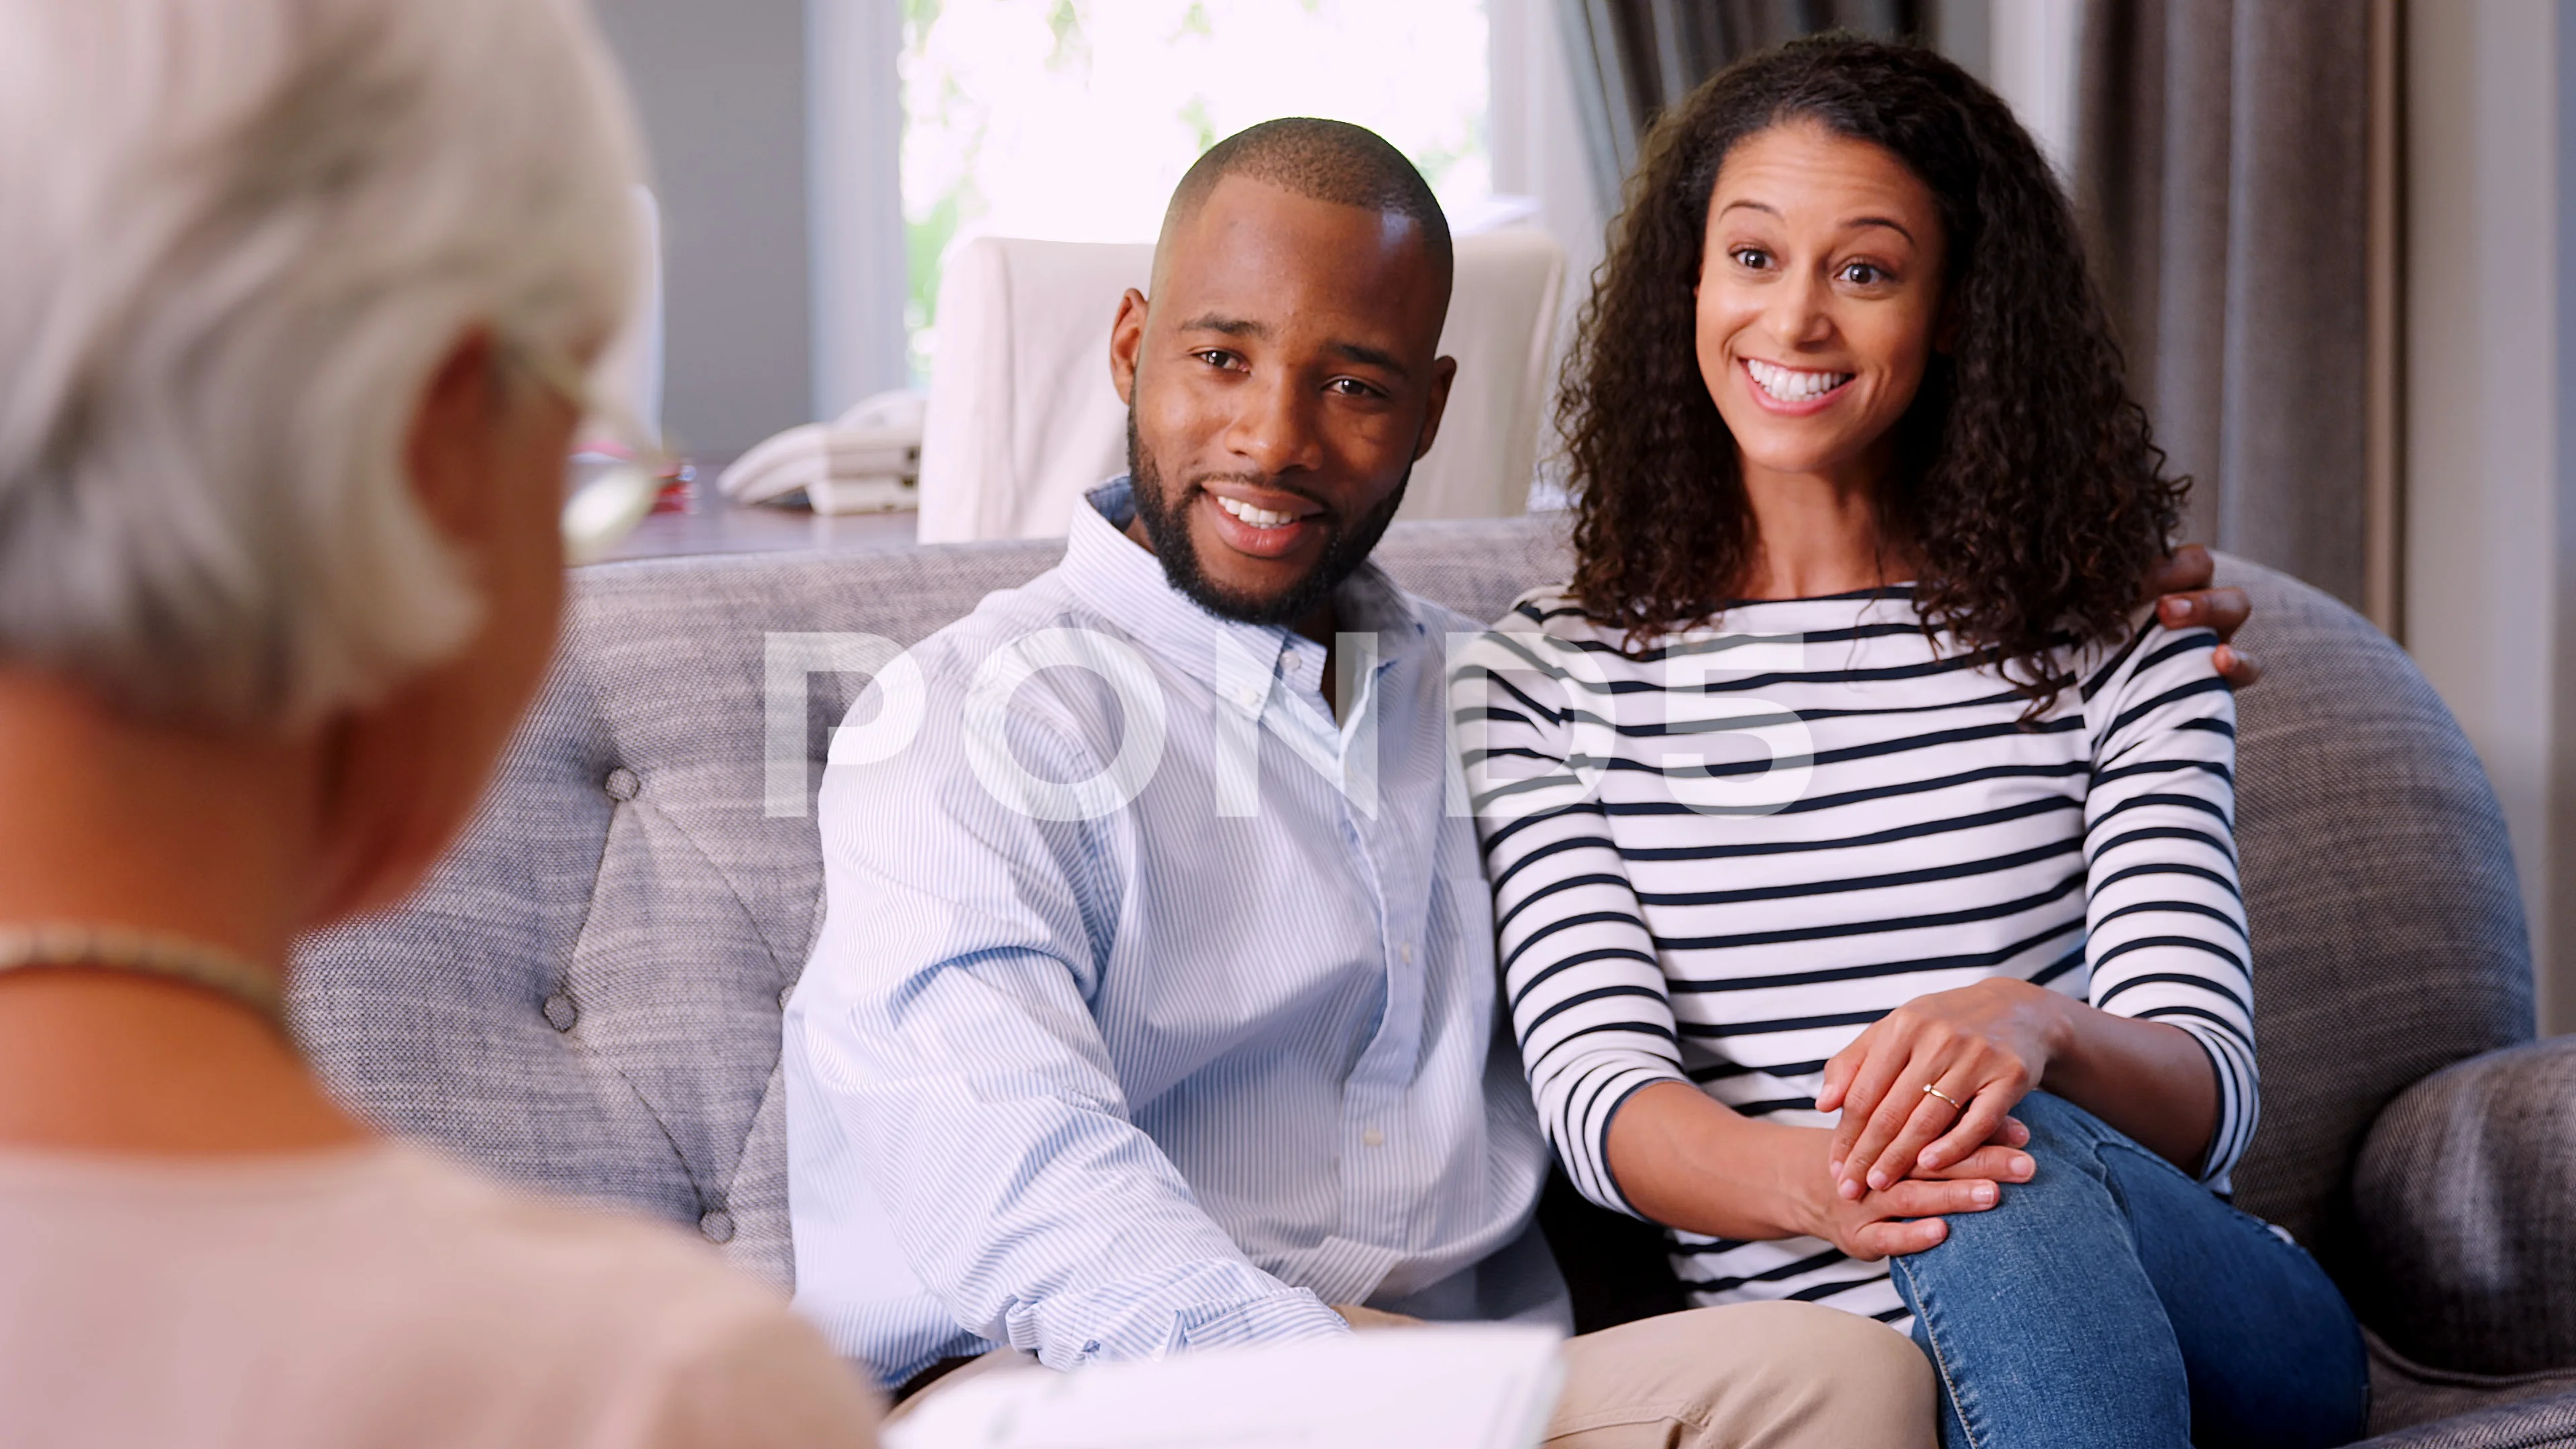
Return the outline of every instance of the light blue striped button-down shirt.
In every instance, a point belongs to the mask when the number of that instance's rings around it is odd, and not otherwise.
[[[787,1012],[785,1052],[791,1205],[800,1306],[884,1382],[896,1383],[941,1357],[1010,1343],[1058,1367],[1222,1343],[1344,1332],[1327,1303],[1365,1303],[1438,1318],[1565,1318],[1563,1287],[1530,1221],[1547,1154],[1497,1002],[1490,908],[1471,821],[1446,812],[1445,634],[1475,627],[1362,568],[1337,595],[1342,640],[1338,725],[1320,690],[1326,650],[1291,630],[1219,621],[1170,588],[1157,561],[1121,532],[1131,506],[1122,481],[1077,511],[1062,565],[915,646],[926,706],[914,742],[884,761],[831,763],[820,796],[827,922]]]

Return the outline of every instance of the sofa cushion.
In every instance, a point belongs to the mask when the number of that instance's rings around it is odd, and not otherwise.
[[[2568,1208],[2576,1199],[2576,1037],[2559,1037],[2458,1063],[2411,1086],[2379,1116],[2360,1157],[2354,1187],[2356,1217],[2374,1269],[2352,1286],[2391,1347],[2415,1361],[2440,1368],[2498,1375],[2530,1374],[2576,1366],[2576,1222]]]
[[[2576,1390],[2567,1390],[2535,1398],[2514,1399],[2389,1433],[2364,1441],[2353,1449],[2555,1449],[2576,1444]]]
[[[2339,602],[2282,574],[2223,559],[2220,580],[2247,589],[2255,609],[2241,639],[2269,672],[2239,699],[2239,842],[2254,954],[2263,1123],[2234,1179],[2240,1206],[2290,1229],[2352,1293],[2370,1277],[2348,1190],[2352,1165],[2372,1121],[2399,1092],[2434,1069],[2533,1037],[2532,976],[2513,863],[2500,812],[2477,756],[2423,676],[2387,638]]]

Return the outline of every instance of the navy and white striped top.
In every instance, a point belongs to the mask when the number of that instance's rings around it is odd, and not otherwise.
[[[2193,1034],[2217,1068],[2222,1116],[2201,1176],[2219,1191],[2257,1121],[2247,937],[2232,842],[2234,711],[2206,630],[2173,632],[2151,622],[2126,640],[2059,651],[2066,690],[2033,721],[1986,651],[1970,652],[1920,623],[1907,587],[1729,607],[1718,626],[1673,634],[1633,653],[1556,589],[1526,595],[1455,680],[1453,701],[1492,880],[1509,1005],[1544,1125],[1578,1187],[1596,1202],[1633,1213],[1606,1167],[1605,1132],[1618,1105],[1643,1085],[1683,1078],[1744,1114],[1792,1124],[1830,1125],[1812,1106],[1825,1061],[1869,1024],[1910,999],[1998,974],[2022,977],[2124,1016],[2166,1021]],[[1906,1315],[1882,1265],[1853,1262],[1819,1239],[1735,1242],[1675,1232],[1675,1265],[1701,1304],[1800,1297],[1899,1322]]]

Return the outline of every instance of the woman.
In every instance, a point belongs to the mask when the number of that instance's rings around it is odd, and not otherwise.
[[[562,590],[559,514],[582,369],[623,311],[634,267],[632,126],[600,44],[572,0],[0,0],[0,802],[0,1441],[18,1445],[865,1445],[875,1410],[825,1345],[771,1294],[663,1228],[521,1200],[344,1115],[294,1048],[278,1006],[296,933],[403,896],[460,826],[547,662]]]
[[[1657,125],[1568,377],[1567,431],[1578,496],[1575,579],[1516,606],[1470,754],[1515,1019],[1543,1116],[1576,1183],[1596,1201],[1663,1223],[1698,1303],[1801,1297],[1909,1325],[1943,1379],[1948,1444],[2337,1444],[2361,1431],[2365,1371],[2356,1324],[2312,1260],[2221,1200],[2257,1113],[2247,949],[2232,843],[2233,709],[2206,630],[2169,628],[2134,604],[2175,525],[2183,484],[2165,477],[2085,273],[2071,216],[2041,156],[1996,96],[1930,52],[1828,37],[1755,57],[1713,79]]]

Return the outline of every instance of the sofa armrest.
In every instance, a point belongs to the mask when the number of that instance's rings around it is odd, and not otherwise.
[[[2455,1064],[2414,1084],[2382,1111],[2363,1146],[2352,1183],[2355,1213],[2367,1255],[2366,1281],[2347,1283],[2360,1313],[2392,1348],[2426,1365],[2485,1374],[2520,1374],[2576,1365],[2576,1211],[2576,1035],[2499,1050]]]

